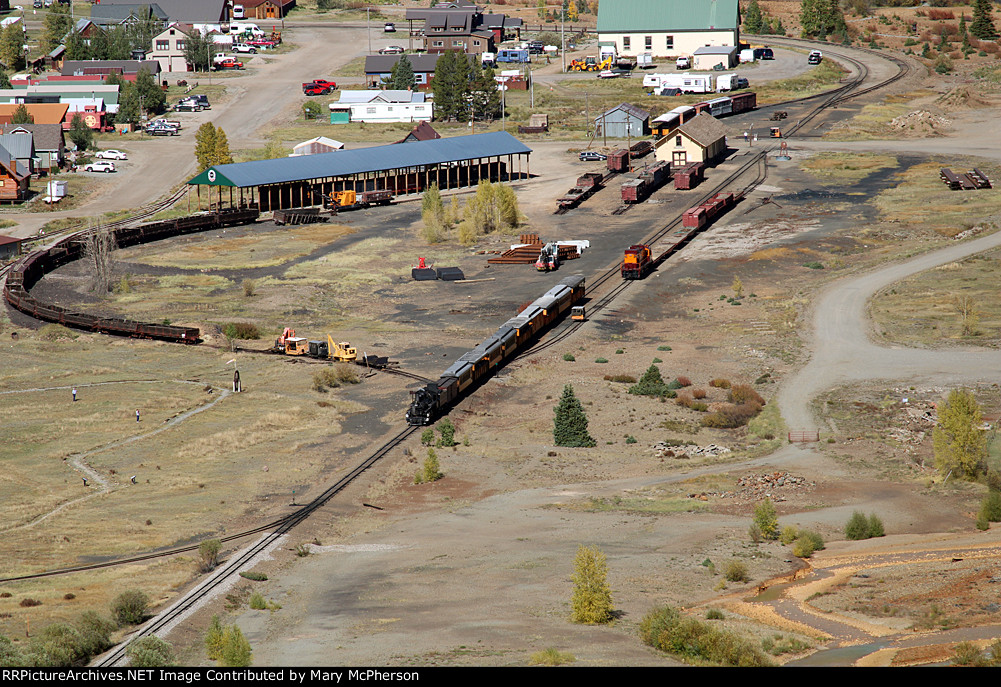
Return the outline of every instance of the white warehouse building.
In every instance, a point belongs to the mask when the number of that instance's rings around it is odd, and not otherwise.
[[[424,93],[405,90],[341,90],[339,101],[329,105],[332,124],[354,122],[382,123],[431,121],[433,113],[433,103],[426,98]]]
[[[633,55],[648,53],[655,57],[668,58],[693,55],[697,49],[709,46],[738,46],[740,17],[738,0],[602,0],[599,6],[597,29],[599,41],[613,43],[619,55]]]

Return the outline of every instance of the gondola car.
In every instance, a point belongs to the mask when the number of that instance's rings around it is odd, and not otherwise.
[[[585,277],[579,274],[563,278],[542,296],[505,323],[491,336],[463,355],[444,371],[439,379],[413,392],[410,406],[406,414],[408,424],[417,426],[431,424],[470,387],[525,348],[536,335],[563,317],[575,305],[581,302],[585,295]]]

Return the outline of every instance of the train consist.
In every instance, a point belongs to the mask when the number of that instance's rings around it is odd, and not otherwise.
[[[564,278],[542,296],[505,323],[490,337],[462,356],[446,370],[436,382],[432,382],[412,393],[412,400],[406,415],[407,424],[419,426],[431,424],[472,385],[481,380],[524,348],[535,336],[560,319],[575,305],[581,302],[585,295],[585,276],[578,274]]]
[[[738,114],[752,110],[756,108],[756,92],[744,92],[735,95],[722,97],[703,102],[699,102],[692,106],[696,113],[707,112],[716,118],[733,114]]]
[[[59,267],[83,257],[87,237],[76,233],[48,248],[33,251],[19,262],[8,276],[4,290],[4,297],[12,307],[35,318],[89,331],[131,337],[156,339],[188,344],[199,343],[200,329],[134,321],[120,318],[102,317],[74,311],[35,299],[29,291],[43,276]],[[253,222],[260,216],[257,209],[241,209],[196,215],[113,230],[113,241],[119,247],[127,247],[185,234]]]
[[[685,211],[682,217],[682,223],[684,227],[700,229],[706,226],[735,206],[743,197],[743,192],[735,193],[718,193],[700,205]]]

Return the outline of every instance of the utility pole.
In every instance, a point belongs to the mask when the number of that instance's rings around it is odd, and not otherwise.
[[[372,52],[371,35],[370,18],[370,14],[371,6],[366,7],[367,21],[368,49],[368,53],[371,54]]]
[[[567,0],[565,0],[561,6],[561,49],[562,73],[566,73],[566,64],[565,53],[566,45],[564,31],[565,16],[566,14],[565,8]]]

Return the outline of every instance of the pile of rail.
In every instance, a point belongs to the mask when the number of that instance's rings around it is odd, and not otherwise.
[[[578,205],[596,192],[601,188],[604,179],[601,173],[590,172],[592,173],[586,173],[577,179],[576,185],[572,188],[562,197],[558,199],[558,208],[555,214],[562,214]]]
[[[46,274],[68,263],[83,257],[87,240],[87,232],[78,232],[61,240],[49,248],[36,250],[21,259],[7,277],[3,296],[12,307],[35,318],[89,331],[133,337],[158,339],[181,343],[194,344],[199,342],[200,329],[141,322],[117,318],[102,317],[74,311],[31,297],[30,289]],[[186,234],[253,222],[260,216],[257,209],[241,209],[189,216],[170,220],[120,228],[110,231],[115,245],[122,248]]]
[[[940,171],[940,179],[953,190],[972,190],[988,188],[992,188],[992,184],[986,174],[975,168],[965,173],[954,173],[948,168],[942,168]]]
[[[545,243],[539,238],[538,234],[524,234],[519,237],[520,244],[513,246],[499,256],[487,259],[488,264],[535,264]],[[580,257],[580,246],[571,243],[563,244],[557,243],[557,257],[560,262]]]

